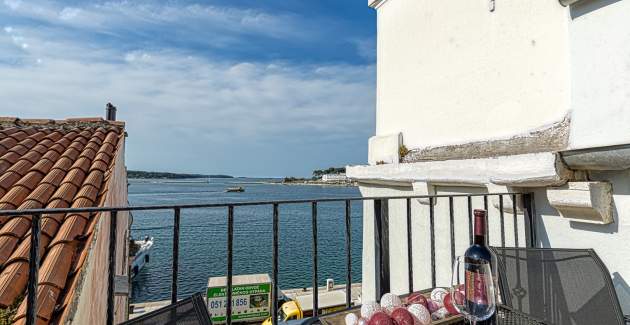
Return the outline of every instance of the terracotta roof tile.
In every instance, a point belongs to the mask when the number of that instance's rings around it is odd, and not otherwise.
[[[21,204],[24,199],[30,194],[30,190],[28,188],[21,186],[13,186],[0,200],[0,204],[11,206],[14,206],[14,209]]]
[[[6,154],[1,157],[0,156],[0,160],[5,161],[11,164],[11,165],[15,163],[19,160],[20,156],[18,153],[14,152],[7,152]]]
[[[31,171],[27,173],[19,180],[19,181],[15,183],[15,186],[22,186],[30,190],[30,191],[34,190],[38,183],[42,180],[44,176],[41,172],[37,171]]]
[[[80,191],[76,194],[76,198],[83,198],[87,199],[92,203],[96,202],[96,199],[99,193],[100,187],[100,183],[98,188],[89,184],[83,186]]]
[[[66,176],[62,182],[62,184],[69,183],[71,183],[78,187],[79,186],[80,186],[84,179],[86,174],[84,171],[78,168],[74,168],[69,171],[66,175]]]
[[[0,178],[0,188],[4,189],[6,191],[12,187],[21,177],[22,176],[17,173],[13,172],[7,172],[1,175]]]
[[[0,306],[5,307],[10,306],[21,293],[22,289],[28,280],[28,264],[22,263],[14,263],[5,268],[0,275]]]
[[[17,140],[11,137],[6,137],[1,140],[0,141],[0,146],[4,148],[7,151],[14,147],[18,142]]]
[[[59,158],[61,155],[62,154],[55,152],[57,151],[51,150],[50,149],[45,153],[43,154],[42,159],[43,160],[48,160],[54,162],[56,162]]]
[[[104,172],[107,170],[108,166],[108,164],[102,160],[95,160],[92,165],[90,169],[91,171],[94,170],[98,170],[102,172]]]
[[[24,209],[44,206],[48,208],[87,207],[104,203],[107,185],[118,143],[123,134],[124,123],[107,122],[101,119],[91,120],[54,121],[48,120],[21,120],[14,118],[0,118],[0,209]],[[63,294],[70,286],[75,286],[78,276],[77,271],[81,269],[87,255],[84,242],[76,240],[92,234],[97,216],[91,217],[87,214],[44,214],[41,219],[40,256],[43,256],[39,273],[37,324],[48,324],[52,317],[66,317],[67,312],[55,312],[55,306],[60,305],[63,309],[72,298],[73,293]],[[24,293],[28,276],[28,258],[31,217],[27,216],[0,217],[0,307],[13,302]],[[25,299],[21,303],[14,324],[24,323]]]
[[[43,284],[38,286],[37,295],[37,309],[36,313],[38,317],[37,324],[47,324],[49,323],[58,299],[62,290],[51,285],[47,284]],[[17,313],[15,317],[15,324],[18,324],[25,319],[26,311],[26,299],[24,299],[20,305]]]
[[[60,186],[52,196],[51,199],[60,199],[66,202],[70,205],[75,195],[78,191],[79,187],[71,182],[65,182]]]
[[[48,174],[43,178],[41,182],[50,184],[54,186],[58,186],[62,183],[61,182],[65,176],[65,170],[58,168],[52,168]]]
[[[21,175],[25,175],[28,170],[32,167],[33,163],[27,160],[19,160],[14,164],[6,171],[13,171]]]
[[[84,173],[87,173],[91,164],[91,159],[90,159],[86,157],[81,157],[76,160],[72,166],[71,169],[77,168],[81,169]]]
[[[66,156],[61,156],[56,162],[52,169],[59,169],[63,170],[67,172],[70,168],[74,160]]]
[[[4,235],[6,236],[0,236],[0,265],[3,265],[6,260],[8,260],[8,259],[16,246],[19,240],[18,238],[12,236],[8,236]]]
[[[33,200],[39,202],[43,206],[45,206],[56,189],[56,186],[46,183],[42,183],[32,192],[28,196],[26,200]]]
[[[39,284],[51,284],[56,287],[62,289],[64,288],[73,260],[76,249],[76,246],[69,243],[61,243],[52,247],[51,247],[45,259],[49,262],[44,264],[39,271]],[[63,226],[60,230],[60,233],[63,229]]]
[[[75,241],[77,237],[83,235],[83,234],[88,222],[86,218],[82,215],[78,214],[74,214],[66,218],[54,238],[51,242],[49,246],[52,247],[61,243],[71,243]]]
[[[32,171],[37,171],[45,175],[47,174],[54,164],[55,161],[48,159],[43,159],[42,157],[42,159],[36,162],[31,168]]]

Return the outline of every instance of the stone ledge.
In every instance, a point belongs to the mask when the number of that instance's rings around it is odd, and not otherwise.
[[[400,182],[408,183],[423,182],[438,184],[484,186],[488,184],[522,187],[539,187],[564,185],[572,176],[572,172],[566,168],[556,153],[547,152],[487,158],[419,162],[413,163],[390,164],[371,166],[347,166],[346,173],[348,177],[358,181],[371,183]]]

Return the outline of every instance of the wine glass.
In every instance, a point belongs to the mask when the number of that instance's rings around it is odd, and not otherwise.
[[[461,313],[474,325],[479,321],[485,320],[489,318],[495,313],[496,307],[496,301],[493,278],[490,264],[486,261],[467,258],[463,256],[459,256],[454,260],[451,293],[452,301],[455,308]]]

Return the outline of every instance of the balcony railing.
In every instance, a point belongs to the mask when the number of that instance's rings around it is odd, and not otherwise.
[[[109,213],[110,224],[108,262],[108,299],[106,325],[114,324],[115,237],[118,212],[125,211],[173,210],[173,232],[171,290],[171,303],[177,302],[180,229],[180,212],[185,209],[218,208],[226,208],[227,236],[227,261],[226,323],[231,325],[233,260],[234,208],[241,206],[265,206],[272,207],[270,214],[272,226],[272,323],[276,325],[278,318],[278,274],[279,222],[281,205],[310,204],[312,213],[312,272],[313,298],[313,315],[318,316],[318,262],[317,227],[318,203],[329,202],[345,202],[345,209],[339,213],[345,217],[346,296],[346,307],[351,308],[352,263],[351,258],[351,203],[358,201],[374,201],[374,238],[362,238],[374,241],[376,258],[376,292],[378,296],[389,291],[389,202],[393,200],[402,200],[406,202],[406,219],[407,255],[409,270],[409,292],[414,291],[413,280],[412,217],[412,199],[428,200],[429,211],[427,216],[429,223],[431,274],[432,287],[436,286],[436,272],[435,217],[434,204],[439,200],[447,200],[449,207],[450,229],[450,249],[451,261],[455,256],[454,198],[467,198],[467,203],[469,236],[468,241],[472,244],[472,216],[473,208],[482,208],[488,211],[488,198],[498,198],[499,207],[501,245],[505,246],[506,241],[504,197],[510,197],[512,204],[514,244],[519,246],[519,235],[517,217],[517,197],[522,198],[522,207],[525,220],[525,245],[534,247],[536,242],[534,198],[532,193],[488,193],[482,194],[429,195],[415,196],[369,197],[328,198],[318,199],[245,202],[238,202],[203,204],[82,208],[50,209],[10,210],[0,211],[0,216],[32,216],[28,282],[27,293],[37,292],[37,277],[39,265],[39,251],[40,221],[42,214],[95,213]],[[37,295],[27,294],[26,324],[36,324]],[[483,206],[474,206],[473,197],[483,198]]]

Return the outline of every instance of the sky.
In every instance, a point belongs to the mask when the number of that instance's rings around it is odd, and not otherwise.
[[[364,0],[318,0],[106,1],[0,0],[0,115],[24,118],[55,118],[104,116],[105,104],[111,101],[118,109],[117,118],[127,123],[126,161],[128,169],[264,177],[309,176],[314,169],[365,163],[367,159],[367,139],[374,134],[375,100],[375,13]]]

